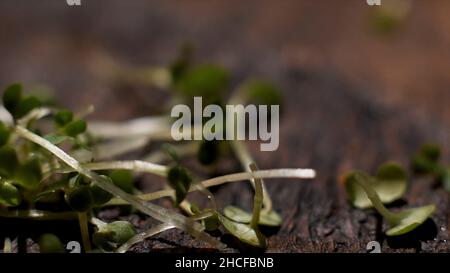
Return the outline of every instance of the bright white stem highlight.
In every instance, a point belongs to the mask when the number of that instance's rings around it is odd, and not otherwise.
[[[161,165],[148,162],[144,161],[135,160],[131,161],[120,161],[98,162],[81,164],[81,167],[87,170],[93,171],[100,170],[106,170],[121,169],[128,170],[136,172],[142,172],[149,173],[165,177],[168,171],[168,167]],[[73,172],[73,168],[68,168],[66,167],[55,170],[55,172],[62,173],[66,173]]]
[[[94,135],[98,137],[105,138],[126,138],[144,136],[152,136],[154,137],[161,136],[159,137],[166,136],[168,131],[170,134],[171,123],[169,118],[164,116],[160,117],[146,117],[134,119],[123,123],[111,122],[90,122],[89,127],[89,131]]]
[[[81,174],[93,180],[99,187],[124,200],[144,213],[164,223],[172,224],[172,225],[185,231],[198,239],[203,240],[215,247],[219,248],[223,248],[226,246],[203,231],[202,225],[180,214],[175,213],[162,207],[149,203],[148,203],[129,194],[112,184],[106,179],[98,174],[87,169],[83,168],[81,164],[58,147],[41,137],[20,126],[16,126],[15,129],[16,133],[24,138],[41,146],[59,158],[68,165]]]

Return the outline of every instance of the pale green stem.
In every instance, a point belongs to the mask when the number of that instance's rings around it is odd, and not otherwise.
[[[85,212],[79,212],[78,215],[80,228],[82,239],[83,244],[85,252],[87,252],[91,250],[90,235],[89,236],[88,224],[88,220],[87,213]]]
[[[262,180],[260,179],[255,179],[255,192],[253,206],[253,213],[250,225],[253,229],[257,229],[260,217],[260,214],[262,206],[263,196],[263,191]],[[256,164],[253,163],[249,165],[249,168],[253,171],[257,171],[257,169]]]
[[[383,204],[381,200],[375,190],[366,182],[364,177],[360,174],[355,174],[355,179],[356,183],[362,187],[375,209],[392,225],[396,225],[399,221],[399,217],[397,214],[393,213],[386,208]]]

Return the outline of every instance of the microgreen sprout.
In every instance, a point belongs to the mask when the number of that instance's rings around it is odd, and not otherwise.
[[[108,251],[113,251],[117,249],[117,248],[125,243],[131,238],[136,235],[136,231],[134,227],[127,221],[117,221],[110,223],[100,227],[98,231],[93,235],[93,240],[96,245],[103,250]]]
[[[417,153],[413,155],[411,161],[411,165],[415,173],[419,175],[430,175],[434,177],[436,181],[441,182],[445,190],[450,191],[450,167],[446,166],[440,162],[441,154],[441,150],[439,146],[435,144],[429,143],[423,145]]]
[[[390,226],[390,229],[386,231],[386,235],[393,236],[401,235],[409,232],[415,229],[429,218],[435,210],[435,205],[430,205],[414,208],[406,209],[402,211],[393,213],[385,207],[379,195],[373,186],[375,182],[374,178],[362,172],[357,171],[348,176],[346,184],[356,184],[362,188],[375,209],[386,219]]]
[[[371,177],[367,182],[378,195],[382,203],[388,204],[402,197],[406,190],[406,179],[407,179],[405,170],[398,164],[393,162],[387,162],[380,166],[375,177]],[[364,189],[358,183],[349,183],[349,180],[353,180],[352,175],[349,175],[346,179],[345,188],[348,198],[355,207],[360,208],[369,208],[374,206],[367,196]]]

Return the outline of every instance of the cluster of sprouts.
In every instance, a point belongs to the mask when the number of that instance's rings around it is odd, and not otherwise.
[[[91,111],[77,114],[31,95],[25,95],[20,84],[12,84],[4,90],[0,127],[0,217],[36,220],[79,220],[83,251],[126,252],[134,245],[148,238],[172,228],[179,229],[217,249],[227,246],[210,232],[219,229],[231,234],[241,241],[256,247],[266,248],[267,244],[265,235],[259,229],[259,225],[280,226],[283,218],[273,209],[271,198],[262,180],[273,178],[290,178],[311,179],[315,177],[315,171],[311,169],[277,169],[259,170],[243,141],[211,141],[171,143],[169,116],[145,117],[120,123],[94,121],[86,122],[85,115]],[[171,79],[159,84],[173,91],[173,97],[180,101],[199,95],[209,102],[222,103],[230,78],[224,69],[213,65],[192,65],[184,54],[165,72]],[[222,210],[208,188],[226,183],[249,181],[254,189],[253,212],[247,212],[237,207],[227,206]],[[200,163],[206,166],[219,163],[224,150],[234,153],[244,170],[240,172],[203,180],[181,163],[184,156],[196,155]],[[128,221],[115,221],[107,223],[97,217],[99,211],[106,206],[119,206],[128,205],[161,223],[137,234],[134,226]],[[276,88],[267,82],[251,80],[241,85],[230,100],[245,103],[251,101],[258,103],[279,104],[282,98]],[[167,186],[155,192],[143,193],[134,186],[134,173],[147,173],[165,178]],[[144,147],[150,140],[160,144],[160,149],[138,160],[110,160]],[[43,234],[38,240],[41,252],[63,252],[64,248],[59,238],[52,234]],[[198,191],[208,197],[210,206],[200,208],[189,200],[189,192]],[[150,201],[165,197],[173,199],[174,209],[159,206]],[[11,238],[6,238],[3,251],[11,252]],[[95,232],[91,234],[89,226],[93,227]]]

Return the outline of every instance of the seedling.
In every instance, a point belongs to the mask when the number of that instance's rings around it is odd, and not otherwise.
[[[445,190],[450,191],[450,168],[446,166],[440,162],[441,153],[441,149],[438,145],[429,143],[430,144],[424,144],[416,154],[414,154],[411,160],[411,165],[415,173],[419,175],[430,175],[434,177],[436,181],[441,182]]]
[[[389,222],[390,229],[386,231],[386,235],[391,236],[398,236],[409,232],[415,229],[429,218],[435,210],[435,205],[430,205],[414,208],[406,209],[400,212],[393,213],[385,207],[379,195],[373,186],[375,182],[373,178],[362,172],[355,172],[347,178],[346,184],[356,184],[362,188],[375,209]]]
[[[367,182],[379,197],[382,203],[388,204],[402,197],[406,190],[406,173],[400,165],[391,161],[380,166],[375,177],[371,177]],[[364,189],[356,183],[348,183],[352,178],[352,174],[346,178],[345,189],[350,202],[357,208],[369,208],[373,206],[372,202],[368,198]]]
[[[254,246],[265,248],[267,243],[264,235],[259,231],[258,224],[260,221],[260,217],[262,205],[263,196],[262,179],[256,177],[255,182],[255,190],[253,206],[253,214],[251,220],[249,224],[244,224],[227,220],[227,219],[219,214],[219,219],[227,230],[235,236],[242,241],[246,242]],[[257,170],[256,164],[253,163],[248,166],[253,171]]]

